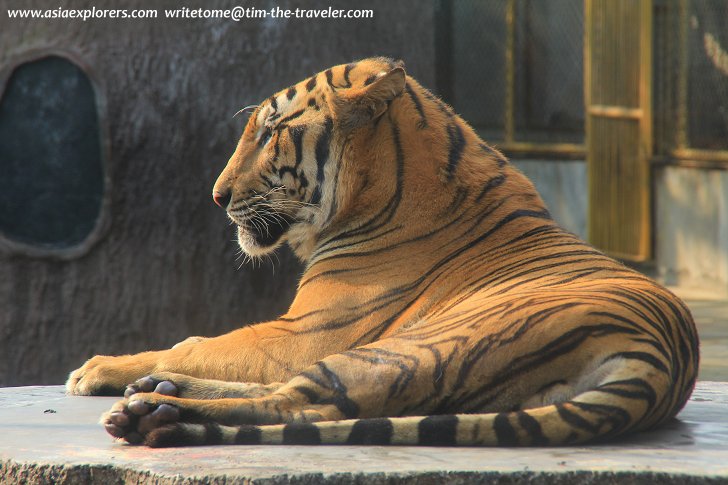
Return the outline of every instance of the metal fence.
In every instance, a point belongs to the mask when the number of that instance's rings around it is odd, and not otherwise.
[[[661,155],[683,159],[728,162],[728,63],[728,0],[691,0],[667,1],[663,0],[655,4],[655,90],[654,95],[656,152]]]
[[[584,141],[583,42],[584,9],[582,0],[551,0],[547,2],[535,0],[441,0],[440,13],[447,21],[439,23],[449,46],[441,57],[440,69],[447,70],[438,89],[462,116],[478,129],[487,139],[500,142],[505,149],[525,149],[558,145],[565,149],[579,147]]]

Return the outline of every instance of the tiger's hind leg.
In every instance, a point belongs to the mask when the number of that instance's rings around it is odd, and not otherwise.
[[[126,398],[138,393],[147,393],[154,392],[164,395],[182,398],[197,399],[248,398],[263,397],[279,389],[284,383],[275,383],[265,384],[232,382],[209,379],[202,379],[180,374],[165,372],[160,372],[142,378],[128,385],[124,394]]]

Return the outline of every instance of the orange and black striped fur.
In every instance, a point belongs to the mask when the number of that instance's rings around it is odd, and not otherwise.
[[[115,357],[96,356],[70,375],[67,387],[72,394],[121,393],[130,382],[126,397],[101,418],[108,432],[129,442],[160,446],[224,443],[307,444],[329,443],[439,445],[557,445],[597,441],[659,425],[679,413],[692,391],[698,366],[698,340],[691,315],[683,303],[660,285],[603,255],[554,223],[533,185],[496,150],[484,143],[454,111],[408,76],[399,62],[376,58],[330,68],[268,98],[254,110],[235,151],[214,187],[214,197],[236,224],[240,246],[250,257],[265,255],[286,241],[307,265],[289,312],[273,321],[248,326],[216,338],[193,337],[168,350]]]

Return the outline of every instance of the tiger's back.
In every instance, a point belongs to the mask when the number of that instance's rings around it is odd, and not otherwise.
[[[264,255],[286,241],[307,265],[289,312],[277,319],[181,349],[155,358],[154,370],[179,373],[154,379],[175,382],[177,397],[136,390],[104,419],[112,435],[130,436],[123,418],[136,400],[155,410],[166,404],[180,410],[172,424],[162,420],[142,435],[151,446],[216,443],[343,443],[485,445],[555,445],[598,440],[654,426],[676,415],[692,392],[698,365],[698,339],[690,313],[682,302],[661,286],[600,253],[554,223],[533,185],[496,150],[484,143],[454,111],[408,76],[398,62],[375,58],[331,68],[276,94],[255,109],[237,149],[215,186],[215,198],[236,224],[241,248],[252,256]],[[254,391],[203,379],[260,383],[273,388]],[[229,362],[219,356],[222,351],[240,354]]]

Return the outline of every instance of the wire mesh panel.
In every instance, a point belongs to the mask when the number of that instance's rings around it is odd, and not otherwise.
[[[484,2],[479,0],[460,0],[449,2],[452,13],[451,33],[452,37],[452,99],[448,100],[465,119],[479,129],[490,140],[502,140],[504,135],[506,88],[506,47],[507,33],[505,0]]]
[[[520,141],[545,142],[562,142],[583,143],[584,134],[583,49],[584,0],[518,0],[515,5],[514,20],[514,52],[515,74],[514,78],[515,138]]]
[[[586,28],[588,45],[586,75],[588,120],[587,125],[587,155],[589,171],[589,236],[592,243],[611,254],[624,259],[643,261],[651,257],[650,222],[650,181],[649,158],[651,154],[650,92],[651,74],[651,2],[647,0],[587,0]]]
[[[584,143],[583,34],[584,6],[583,0],[451,0],[442,0],[441,11],[447,12],[449,24],[442,27],[448,30],[448,39],[451,45],[446,64],[450,71],[446,79],[449,85],[438,87],[452,105],[489,140],[503,142],[504,147],[520,142],[546,143]]]
[[[687,58],[687,140],[690,148],[717,150],[728,150],[728,0],[700,0],[689,2],[687,10],[688,19]]]
[[[686,160],[728,160],[728,0],[676,0],[659,2],[655,7],[655,49],[654,53],[655,83],[654,103],[656,108],[654,118],[656,151],[662,158]]]

